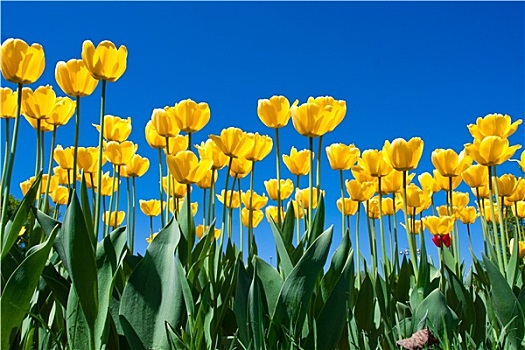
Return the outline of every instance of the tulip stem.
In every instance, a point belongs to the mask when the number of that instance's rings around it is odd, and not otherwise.
[[[396,197],[395,193],[396,192],[392,193],[393,211],[393,225],[394,245],[394,250],[392,253],[392,257],[396,256],[395,257],[395,265],[397,270],[399,270],[399,261],[398,256],[399,248],[398,233],[397,229],[396,204]]]
[[[279,129],[275,127],[276,141],[276,158],[277,180],[277,209],[278,227],[281,227],[281,194],[280,173],[280,152],[279,133]]]
[[[79,133],[80,119],[80,97],[76,95],[76,101],[75,132],[74,146],[73,165],[73,173],[75,177],[75,181],[73,183],[73,189],[76,189],[76,174],[77,168],[78,146]]]
[[[299,245],[301,237],[300,232],[300,222],[301,214],[303,210],[298,202],[296,200],[296,205],[294,209],[294,214],[296,216],[297,240],[297,246]],[[300,175],[297,175],[296,185],[296,189],[299,189],[300,187]],[[296,209],[297,211],[296,213],[295,211]]]
[[[56,139],[56,133],[57,125],[53,126],[51,145],[50,152],[50,157],[48,167],[48,180],[46,186],[44,200],[44,211],[47,215],[49,207],[48,198],[50,188],[52,167],[54,155],[54,151]],[[68,178],[69,176],[69,171],[68,173]]]
[[[131,217],[130,213],[131,213],[130,209],[131,199],[131,193],[130,186],[129,177],[126,177],[126,182],[127,202],[127,212],[128,214],[126,219],[127,223],[127,227],[128,235],[129,237],[129,233],[131,230]]]
[[[187,267],[191,266],[191,257],[194,239],[195,232],[192,231],[191,226],[192,215],[191,198],[191,186],[190,184],[186,184],[186,200],[187,218],[186,216],[187,222],[187,245],[188,263]],[[190,135],[192,134],[187,134]]]
[[[203,203],[202,218],[202,222],[203,228],[206,228],[206,215],[207,211],[206,202],[207,189],[205,187],[203,190],[203,197],[202,199]]]
[[[161,214],[161,227],[165,226],[164,208],[163,193],[163,176],[162,155],[162,151],[159,147],[158,149],[159,177],[160,179],[159,184],[160,182],[159,191],[159,195],[161,207],[160,216]]]
[[[248,207],[249,212],[248,235],[248,261],[251,261],[252,256],[254,255],[254,251],[253,247],[254,243],[253,226],[253,193],[254,177],[255,165],[255,161],[252,161],[252,170],[250,174],[250,192],[249,209]],[[242,221],[242,215],[241,218]]]
[[[112,184],[110,197],[109,210],[107,217],[107,221],[105,230],[104,231],[104,237],[108,236],[109,230],[110,225],[111,227],[111,215],[113,211],[113,206],[115,187],[116,170],[116,166],[115,165],[114,168],[112,180]],[[99,188],[98,193],[99,191],[99,196],[101,193],[101,188]],[[129,233],[128,235],[128,240],[129,238]],[[106,213],[102,214],[105,215],[105,214]]]
[[[505,271],[507,270],[508,263],[507,250],[508,245],[509,247],[510,242],[508,237],[508,233],[503,222],[503,214],[502,210],[503,202],[503,197],[500,204],[499,199],[498,201],[499,195],[499,190],[496,181],[496,186],[494,186],[498,215],[498,219],[500,230],[502,249],[503,260]],[[496,166],[492,168],[494,179],[497,179]],[[496,226],[496,222],[494,222],[494,226]],[[492,199],[491,202],[492,204]]]
[[[313,137],[309,137],[310,162],[309,181],[309,203],[308,224],[308,233],[307,237],[309,238],[312,237],[312,215],[313,207],[312,209],[313,197]]]
[[[99,140],[97,176],[97,195],[95,213],[95,222],[94,231],[95,237],[98,237],[99,226],[100,216],[100,207],[102,195],[101,193],[102,175],[103,144],[104,126],[105,103],[106,85],[106,80],[102,80],[101,89],[101,99],[100,122],[100,127]]]
[[[171,195],[171,176],[169,170],[167,159],[168,155],[170,154],[169,151],[169,137],[166,137],[166,149],[165,153],[166,163],[166,167],[168,168],[166,180],[167,182],[167,196],[166,217],[166,221],[169,221],[169,210]],[[175,216],[177,216],[177,211],[176,209],[177,205],[177,201],[175,197],[174,200],[174,206]]]
[[[495,213],[493,200],[492,171],[491,166],[488,166],[488,170],[489,182],[488,184],[489,188],[489,204],[490,208],[491,220],[492,233],[494,236],[496,243],[496,251],[498,263],[499,268],[502,273],[506,275],[505,270],[506,270],[506,266],[502,257],[502,247],[503,249],[501,238],[498,234],[497,226],[495,218]]]
[[[382,247],[383,262],[385,270],[383,271],[386,277],[390,274],[390,262],[387,256],[386,250],[387,252],[387,250],[384,232],[383,214],[382,211],[383,211],[382,202],[381,181],[381,177],[378,177],[378,184],[379,206],[379,217],[380,235]]]
[[[209,197],[208,213],[207,220],[207,226],[209,226],[211,222],[211,217],[216,217],[215,216],[215,170],[216,169],[212,168],[212,172],[211,179],[212,177],[211,183]],[[213,216],[212,215],[213,212]]]
[[[367,200],[366,203],[367,225],[367,227],[369,235],[369,239],[371,255],[372,265],[372,272],[373,276],[376,276],[377,270],[377,256],[375,240],[376,240],[375,235],[375,230],[372,229],[371,225],[371,221],[375,220],[371,217],[370,208],[370,200]]]
[[[316,184],[317,192],[319,195],[320,191],[321,187],[320,188],[321,178],[321,160],[322,144],[323,136],[322,134],[319,138],[318,145],[318,156],[316,160],[317,160],[316,179]]]
[[[341,220],[342,226],[342,237],[344,237],[345,233],[345,207],[344,188],[344,180],[343,171],[342,168],[339,172],[340,183],[341,191],[341,216],[342,222]]]
[[[356,220],[356,250],[357,270],[357,287],[359,291],[361,284],[361,270],[360,265],[361,255],[360,246],[359,231],[360,211],[360,205],[358,205]]]
[[[403,204],[404,208],[403,209],[405,221],[407,238],[407,242],[409,245],[409,250],[410,258],[413,268],[415,277],[417,282],[418,272],[418,268],[416,252],[415,243],[413,239],[409,224],[407,209],[407,173],[406,169],[403,173]]]
[[[5,144],[4,161],[2,173],[1,184],[0,202],[2,202],[3,196],[3,191],[6,179],[6,174],[9,161],[8,162],[9,154],[9,150],[10,128],[10,118],[6,118],[5,121]]]

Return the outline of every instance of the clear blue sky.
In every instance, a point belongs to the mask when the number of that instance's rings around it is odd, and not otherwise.
[[[138,198],[155,198],[158,178],[155,152],[149,148],[144,139],[143,129],[153,109],[173,104],[185,98],[208,102],[211,109],[211,122],[193,138],[196,143],[228,126],[236,126],[248,131],[272,134],[259,120],[256,113],[257,100],[279,94],[302,103],[310,96],[330,95],[347,101],[348,112],[342,124],[323,139],[325,145],[335,142],[353,143],[362,150],[381,147],[387,138],[421,136],[425,142],[423,157],[417,172],[432,171],[430,155],[435,148],[452,148],[459,152],[471,138],[465,126],[480,116],[495,112],[509,114],[513,119],[524,118],[524,17],[524,2],[395,2],[130,2],[9,2],[1,1],[1,40],[14,37],[42,44],[46,55],[46,68],[41,78],[33,86],[52,84],[59,97],[63,94],[53,78],[56,61],[80,57],[82,42],[88,38],[97,44],[105,38],[128,47],[128,69],[119,81],[108,85],[106,113],[134,119],[130,139],[139,144],[139,153],[152,161],[150,172],[138,180]],[[34,131],[24,121],[14,170],[13,195],[21,196],[17,183],[32,176],[34,163]],[[80,146],[97,145],[97,132],[90,124],[99,122],[100,90],[99,86],[93,95],[82,100],[82,128]],[[337,174],[331,171],[323,153],[323,186],[327,191],[328,222],[334,224],[336,229],[334,248],[338,245],[340,218],[334,203],[339,195]],[[267,261],[274,253],[273,240],[265,221],[256,232],[261,254]],[[256,191],[263,192],[263,181],[275,176],[273,152],[256,171]],[[293,144],[301,149],[307,147],[307,140],[296,133],[291,124],[283,130],[282,150],[287,153]],[[138,251],[144,251],[148,225],[146,218],[138,214]],[[71,145],[74,122],[58,130],[58,142],[65,146]],[[525,129],[523,124],[511,139],[511,143],[524,143]],[[512,164],[499,171],[519,174],[516,165]],[[225,177],[221,172],[220,187]],[[363,234],[362,243],[369,241]],[[12,86],[3,80],[2,86]],[[438,202],[445,197],[439,193]],[[248,188],[247,179],[242,186]]]

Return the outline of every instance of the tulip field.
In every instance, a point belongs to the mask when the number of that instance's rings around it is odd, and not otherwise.
[[[127,67],[128,49],[108,41],[82,43],[80,58],[55,63],[55,82],[39,80],[47,63],[43,46],[12,38],[1,45],[1,72],[7,84],[1,88],[2,155],[1,196],[1,349],[525,349],[525,153],[520,144],[512,144],[509,137],[523,128],[521,119],[497,113],[472,118],[463,150],[432,149],[430,172],[417,169],[426,143],[419,137],[386,139],[379,149],[361,149],[355,144],[323,142],[323,137],[339,126],[347,112],[346,101],[326,95],[293,101],[284,96],[261,96],[253,113],[266,127],[253,134],[233,125],[204,136],[202,130],[211,121],[210,105],[187,98],[167,107],[151,106],[151,118],[142,124],[133,119],[135,133],[131,137],[132,119],[106,114],[106,88],[118,84]],[[265,192],[256,193],[255,174],[264,159],[274,158],[273,178],[264,181]],[[257,244],[262,221],[270,223],[263,239],[271,241],[275,254],[273,262],[260,255]],[[309,147],[283,149],[284,127],[291,124]],[[100,91],[98,119],[83,115],[83,99]],[[35,164],[20,183],[14,181],[13,163],[35,159]],[[86,147],[78,145],[81,129],[95,127],[99,136]],[[67,144],[57,144],[57,135],[68,122],[75,126]],[[156,157],[139,155],[138,138],[146,140]],[[324,183],[321,173],[337,172],[337,183]],[[23,140],[36,134],[36,150],[28,150]],[[21,123],[29,123],[35,133],[25,136],[20,130]],[[145,172],[156,174],[156,182],[141,182]],[[148,198],[137,196],[139,186],[148,188]],[[137,250],[137,239],[148,242],[146,251]],[[137,218],[148,218],[149,228],[137,224]],[[335,204],[326,200],[328,192],[337,196]],[[20,188],[24,198],[14,199],[15,188]],[[482,252],[473,248],[473,242],[481,242]],[[503,163],[513,172],[502,174]],[[323,168],[321,159],[328,160],[329,168]],[[470,192],[459,191],[460,184]]]

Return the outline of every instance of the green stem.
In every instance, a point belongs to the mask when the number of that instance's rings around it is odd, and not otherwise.
[[[150,241],[153,237],[153,216],[149,216],[150,230]]]
[[[321,160],[322,144],[323,136],[321,136],[319,137],[318,148],[318,156],[316,160],[317,160],[316,177],[316,184],[317,192],[319,195],[320,191],[321,187],[320,188],[321,178]]]
[[[253,222],[253,207],[252,209],[253,201],[253,193],[254,177],[255,165],[255,161],[252,161],[252,170],[250,174],[250,191],[249,210],[249,214],[248,237],[248,261],[251,261],[251,259],[254,253],[254,247]],[[242,230],[241,232],[241,238],[242,236]]]
[[[507,271],[508,262],[507,249],[510,243],[509,237],[503,221],[503,213],[502,209],[503,203],[503,197],[500,204],[499,197],[499,192],[497,184],[495,187],[495,195],[497,206],[498,215],[498,219],[501,237],[502,253],[505,271]],[[497,179],[496,166],[492,168],[493,172],[494,179]],[[494,227],[496,224],[494,221]],[[492,204],[492,199],[491,202]]]
[[[280,156],[280,150],[279,135],[278,128],[275,128],[276,140],[276,158],[277,180],[277,192],[278,196],[277,201],[277,208],[278,226],[281,227],[281,194],[280,173],[280,163],[281,165]]]
[[[110,200],[108,216],[107,217],[108,223],[106,223],[104,233],[104,237],[108,236],[109,230],[110,225],[111,227],[111,214],[113,211],[113,205],[115,188],[116,172],[116,166],[114,166],[113,171],[112,183],[112,187],[110,196]],[[101,188],[99,188],[98,192],[101,193]],[[129,233],[128,235],[128,243],[129,241]]]
[[[3,190],[5,183],[6,179],[6,175],[9,161],[8,162],[9,156],[9,152],[10,130],[10,118],[6,118],[5,121],[5,148],[3,166],[1,181],[0,192],[0,203],[3,203],[2,198],[3,200]]]
[[[491,166],[488,166],[489,186],[489,202],[491,218],[492,233],[493,233],[496,244],[496,251],[499,269],[502,274],[506,274],[506,266],[502,257],[502,250],[503,248],[502,243],[498,234],[497,226],[495,218],[495,213],[493,201],[492,176],[492,171]]]
[[[44,200],[44,211],[47,215],[48,212],[49,206],[48,198],[50,187],[50,180],[53,162],[53,158],[56,139],[56,132],[57,126],[53,127],[50,153],[50,157],[48,167],[48,180],[46,186]],[[68,176],[69,178],[69,174],[68,172]]]
[[[226,205],[227,195],[228,186],[229,178],[229,174],[233,158],[234,157],[230,157],[226,174],[225,185],[224,189],[223,206],[222,224],[221,231],[222,229],[221,236],[224,235],[225,228],[225,223],[227,207]],[[229,234],[229,238],[231,238],[230,236]],[[221,238],[221,242],[222,244],[222,240]]]
[[[131,243],[132,253],[134,248],[134,247],[136,224],[136,190],[135,177],[133,177],[132,180],[132,211],[133,215],[132,224],[132,238]]]
[[[344,181],[343,170],[340,170],[339,172],[341,192],[342,210],[341,209],[342,231],[342,237],[344,237],[345,233],[345,208],[344,189]]]
[[[369,236],[369,240],[371,253],[372,267],[373,276],[375,276],[377,272],[377,256],[375,240],[376,240],[375,236],[375,232],[372,230],[371,225],[371,221],[375,220],[371,218],[369,214],[370,213],[369,200],[366,201],[367,224],[367,225]]]
[[[416,254],[416,250],[413,238],[409,228],[410,228],[407,210],[407,199],[406,195],[407,185],[407,171],[403,171],[403,202],[404,208],[403,212],[404,212],[405,223],[406,227],[407,241],[409,245],[409,249],[410,259],[413,266],[414,274],[417,282],[418,271],[418,267]]]
[[[131,213],[130,209],[131,199],[131,194],[129,177],[126,177],[126,181],[127,205],[127,219],[126,217],[127,227],[128,237],[131,230],[131,217],[130,213]],[[133,253],[133,250],[130,252]]]
[[[360,262],[361,258],[360,243],[359,233],[360,211],[360,202],[358,205],[356,221],[356,250],[357,270],[357,287],[359,291],[361,284],[361,273]]]
[[[312,206],[313,198],[313,137],[309,137],[309,141],[310,159],[309,183],[309,203],[308,224],[308,232],[307,234],[308,242],[310,237],[312,237],[312,215],[313,210]]]
[[[379,206],[379,217],[380,235],[382,248],[383,264],[385,270],[383,271],[386,277],[387,276],[388,276],[390,272],[389,260],[386,253],[387,249],[386,244],[384,230],[384,226],[382,214],[382,204],[381,181],[381,177],[378,177],[378,184]]]
[[[300,236],[300,216],[302,212],[302,208],[300,207],[299,203],[296,202],[297,213],[295,213],[296,217],[296,224],[297,234],[296,232],[297,238],[297,245],[299,245],[301,237]],[[300,175],[297,175],[296,185],[296,189],[299,189],[300,187]]]
[[[160,211],[161,219],[161,227],[165,226],[164,208],[163,193],[163,176],[162,155],[162,151],[159,147],[158,149],[158,153],[159,173],[159,179],[160,183],[159,190],[159,196],[161,207],[161,213]]]
[[[79,134],[80,120],[80,97],[76,95],[76,108],[75,129],[74,149],[73,164],[73,173],[76,179],[77,165],[78,145]],[[76,189],[76,180],[73,182],[73,189]]]
[[[170,211],[169,210],[171,195],[171,176],[169,170],[168,163],[167,158],[168,160],[169,150],[169,137],[166,137],[166,149],[165,153],[166,165],[167,170],[168,168],[166,180],[167,184],[167,195],[166,216],[166,221],[169,221],[169,215]],[[174,209],[175,215],[177,218],[177,200],[174,196],[173,202],[174,200]]]
[[[100,192],[102,177],[102,168],[103,144],[104,126],[105,104],[106,84],[106,80],[102,80],[101,89],[101,99],[100,122],[100,129],[98,149],[98,158],[97,181],[97,195],[95,213],[95,224],[94,229],[95,237],[98,237],[99,224],[100,220],[100,207],[102,196]]]

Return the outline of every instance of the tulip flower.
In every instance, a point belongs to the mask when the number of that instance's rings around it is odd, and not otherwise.
[[[369,149],[362,152],[361,158],[358,159],[358,166],[362,168],[373,177],[381,178],[386,176],[392,172],[392,167],[384,160],[383,155],[383,151],[374,149]]]
[[[247,134],[248,139],[251,139],[253,143],[253,147],[246,153],[245,158],[250,161],[260,161],[266,157],[270,152],[272,148],[273,144],[272,140],[269,136],[265,135],[261,135],[258,133],[253,134],[252,132]]]
[[[209,139],[205,142],[203,142],[199,145],[195,145],[198,151],[200,159],[212,159],[213,163],[212,169],[217,170],[221,169],[228,164],[229,159],[217,146],[213,140]]]
[[[371,219],[379,219],[380,215],[379,202],[379,196],[375,196],[370,199],[370,200],[366,202],[362,202],[362,204],[368,217]]]
[[[521,200],[523,201],[516,202],[513,208],[513,212],[515,216],[521,219],[525,219],[525,200]]]
[[[3,86],[0,90],[0,96],[1,100],[0,107],[0,118],[5,119],[12,119],[16,118],[17,102],[17,92],[11,89]]]
[[[206,172],[204,176],[200,181],[196,182],[196,184],[199,188],[203,189],[207,189],[211,188],[212,184],[212,173],[213,175],[213,183],[217,182],[218,176],[218,172],[216,172],[212,170]]]
[[[131,122],[131,118],[124,119],[117,116],[107,115],[104,118],[104,131],[103,136],[106,141],[115,141],[121,143],[126,140],[130,134],[132,129]],[[101,130],[100,125],[96,124],[92,124],[97,130],[99,133]]]
[[[203,102],[197,103],[189,98],[176,103],[174,107],[166,107],[165,110],[171,118],[175,121],[177,128],[187,133],[193,133],[202,129],[210,120],[210,109],[207,103]]]
[[[95,190],[100,196],[104,196],[106,197],[110,196],[114,193],[117,192],[120,184],[120,181],[113,181],[113,177],[110,176],[108,172],[101,174],[102,178],[101,179],[101,189],[99,192],[95,183]]]
[[[145,129],[145,137],[147,142],[149,146],[155,149],[165,149],[166,145],[166,137],[163,137],[159,135],[152,121],[153,120],[151,120],[147,122]]]
[[[228,190],[225,195],[225,190],[222,190],[220,195],[218,194],[216,195],[218,199],[225,207],[234,209],[240,207],[240,196],[238,191],[234,191],[232,195],[232,191]]]
[[[171,177],[171,182],[170,191],[169,195],[179,199],[185,197],[187,193],[187,186],[176,181]],[[166,176],[162,178],[162,183],[163,189],[166,194],[168,194],[168,176]]]
[[[358,160],[360,152],[353,144],[347,145],[340,143],[335,143],[325,148],[330,165],[333,170],[349,170]]]
[[[104,143],[104,154],[107,160],[114,165],[123,166],[130,162],[138,147],[137,145],[130,141],[125,141],[120,143],[113,141]]]
[[[125,212],[124,211],[112,212],[106,211],[102,217],[104,223],[109,226],[113,227],[120,226],[124,220],[125,216]]]
[[[182,209],[183,205],[185,205],[185,198],[170,198],[169,202],[169,210],[172,214],[176,211],[179,214]],[[192,202],[191,205],[191,215],[194,216],[197,214],[198,210],[198,203],[196,202]]]
[[[45,66],[45,59],[43,47],[39,44],[32,44],[30,47],[24,40],[9,38],[2,43],[1,50],[1,72],[5,79],[16,84],[22,84],[24,85],[34,83],[43,73]]]
[[[512,123],[509,115],[495,114],[489,114],[484,117],[478,117],[475,124],[469,124],[467,127],[472,136],[476,139],[481,140],[488,136],[497,136],[501,138],[506,139],[516,131],[518,126],[523,122],[520,118],[516,122]]]
[[[273,96],[269,99],[259,99],[258,102],[257,113],[260,119],[263,123],[266,126],[274,129],[283,127],[287,125],[289,120],[291,116],[290,109],[290,104],[287,98],[283,96]]]
[[[522,172],[525,173],[525,149],[521,154],[520,160],[516,160],[518,163],[519,167],[520,167]]]
[[[291,179],[280,179],[280,200],[287,199],[292,193],[294,188],[293,183]],[[268,195],[270,199],[275,200],[279,198],[277,187],[277,179],[271,179],[264,182],[265,187]]]
[[[452,190],[456,189],[461,183],[462,179],[463,178],[459,176],[451,177],[445,177],[440,174],[439,171],[435,170],[433,171],[434,177],[434,179],[437,185],[442,190],[449,192]]]
[[[124,166],[124,171],[128,177],[141,177],[146,173],[149,168],[150,163],[148,158],[143,157],[137,154],[134,154],[129,162]]]
[[[518,244],[518,255],[520,259],[521,259],[525,258],[525,241],[519,241]],[[514,238],[512,238],[509,243],[509,251],[512,255],[512,253],[514,250],[514,246],[515,242]]]
[[[439,216],[441,217],[433,216],[427,216],[422,219],[423,224],[426,229],[433,235],[445,235],[450,233],[453,229],[455,218],[451,216]]]
[[[506,197],[511,196],[518,182],[515,176],[511,174],[505,174],[499,177],[495,177],[494,179],[497,186],[498,194],[501,197]]]
[[[252,228],[256,228],[262,220],[264,216],[262,210],[250,210],[246,208],[242,208],[241,211],[241,219],[242,223],[245,227]],[[250,223],[250,213],[252,217],[251,220],[251,226]]]
[[[68,204],[69,194],[69,189],[63,186],[57,186],[50,194],[51,200],[57,205],[66,205]]]
[[[76,107],[76,102],[67,97],[57,97],[55,101],[54,107],[51,113],[47,119],[45,119],[45,122],[56,127],[66,125],[69,121],[73,115]]]
[[[36,130],[44,133],[53,131],[54,127],[54,126],[46,122],[46,119],[36,119],[25,116],[25,118],[31,126],[32,128]]]
[[[239,158],[234,158],[231,163],[230,170],[230,175],[234,178],[238,178],[240,179],[245,177],[249,174],[252,169],[252,166],[253,162],[246,159],[247,158],[241,157],[237,157]]]
[[[313,159],[314,154],[307,149],[299,151],[294,147],[292,146],[290,153],[290,155],[284,154],[282,156],[284,162],[290,172],[295,175],[299,176],[308,174],[310,170],[310,154]]]
[[[471,165],[472,159],[466,155],[464,151],[462,151],[458,154],[451,149],[437,149],[432,152],[431,157],[432,163],[443,177],[454,177],[459,175]]]
[[[422,225],[420,220],[409,220],[408,223],[408,230],[404,223],[401,223],[401,226],[411,235],[418,235],[421,231],[421,229]]]
[[[153,240],[158,234],[159,233],[155,233],[146,238],[147,243],[150,244],[151,244],[151,243]]]
[[[20,183],[20,188],[22,192],[23,196],[25,196],[33,184],[35,180],[35,178],[33,175],[32,177]]]
[[[436,193],[440,191],[442,189],[441,188],[430,173],[426,172],[424,172],[418,176],[418,180],[420,185],[422,189],[432,193]]]
[[[267,206],[265,210],[265,215],[268,222],[271,222],[271,220],[276,223],[278,222],[279,216],[278,207],[276,206]],[[284,208],[281,208],[280,213],[280,218],[283,219],[285,218],[285,213],[283,209]]]
[[[438,247],[440,248],[443,246],[449,248],[451,244],[452,238],[450,235],[451,234],[446,234],[442,235],[434,235],[432,238],[433,243]]]
[[[220,150],[227,156],[232,158],[243,157],[252,149],[254,145],[254,141],[247,136],[247,134],[240,129],[233,127],[222,130],[220,136],[216,135],[208,135],[215,143]]]
[[[369,200],[374,194],[376,189],[376,184],[371,182],[365,182],[361,183],[356,180],[347,180],[345,184],[346,184],[346,188],[349,195],[351,199],[355,201],[362,202]]]
[[[304,211],[300,206],[296,200],[290,200],[289,205],[292,205],[293,207],[294,213],[294,217],[297,219],[302,219],[304,215]]]
[[[160,200],[150,199],[152,200],[139,200],[139,205],[142,212],[147,216],[153,217],[161,215],[160,214],[162,209],[161,206]]]
[[[57,146],[54,150],[53,154],[53,158],[61,168],[68,170],[72,170],[73,168],[73,157],[74,149],[73,147],[69,147],[65,149],[63,149],[61,145],[57,145]]]
[[[332,130],[342,121],[346,112],[346,102],[342,100],[339,101],[335,100],[331,97],[319,97],[315,99],[310,97],[307,102],[299,106],[294,104],[290,109],[292,117],[292,121],[295,129],[300,134],[307,137],[319,137]]]
[[[98,151],[98,147],[79,147],[77,158],[79,169],[83,170],[85,173],[96,174],[97,170],[99,166]],[[102,158],[102,162],[101,166],[105,164],[106,158]]]
[[[468,225],[474,223],[477,217],[477,213],[475,208],[471,206],[466,206],[459,211],[459,215],[458,217],[461,222]]]
[[[504,199],[508,200],[511,203],[519,202],[520,201],[525,200],[525,179],[521,178],[517,181],[517,182],[510,196],[509,196]]]
[[[397,138],[391,142],[385,141],[382,152],[385,161],[394,169],[400,171],[408,171],[416,168],[422,155],[424,143],[422,139],[418,137],[414,137],[407,141],[401,138]]]
[[[517,150],[521,148],[521,145],[509,146],[509,142],[508,139],[497,136],[487,136],[481,140],[479,139],[474,139],[474,143],[465,144],[465,152],[479,164],[487,166],[495,166],[501,164],[512,157]]]
[[[83,44],[82,49],[82,59],[85,65],[93,77],[98,80],[103,80],[113,82],[117,81],[122,76],[126,69],[127,61],[127,48],[123,45],[117,49],[114,43],[106,40],[100,42],[96,48],[90,40],[86,40]]]
[[[67,95],[75,97],[82,97],[91,95],[95,89],[98,83],[98,80],[92,77],[84,61],[80,59],[71,59],[67,62],[61,61],[58,62],[55,69],[55,79],[60,87]]]
[[[317,189],[318,188],[312,188],[312,196],[310,196],[310,191],[309,187],[304,189],[296,189],[295,199],[300,207],[304,209],[314,209],[318,207],[319,194],[324,195],[324,191],[320,191],[320,194]],[[312,198],[311,205],[310,204],[310,198]]]
[[[484,217],[487,222],[492,222],[492,215],[490,205],[486,205],[482,208],[481,213],[483,217]],[[497,223],[499,222],[499,211],[495,210],[494,213],[494,222]],[[495,207],[499,204],[496,203],[493,203],[493,207]]]
[[[192,151],[181,151],[174,156],[170,155],[167,158],[167,162],[170,173],[174,177],[176,181],[182,184],[193,184],[201,180],[205,175],[211,169],[213,162],[208,159],[198,160],[197,156]]]
[[[350,198],[344,198],[343,201],[340,197],[337,201],[337,207],[340,212],[346,216],[350,216],[354,215],[357,211],[359,203],[358,201],[355,201]]]
[[[388,215],[386,216],[394,215],[394,213],[401,209],[402,205],[402,199],[400,196],[396,196],[395,201],[391,198],[382,198],[382,215]]]
[[[198,225],[195,230],[196,230],[196,234],[199,239],[203,239],[202,238],[207,231],[210,230],[210,227],[207,227],[203,225]],[[221,230],[216,228],[213,229],[214,232],[212,237],[216,240],[220,237],[221,233]]]
[[[469,194],[465,192],[453,191],[452,195],[453,201],[453,205],[459,209],[460,210],[467,206],[469,203],[470,199]]]
[[[249,190],[245,192],[242,192],[241,197],[242,202],[246,209],[251,210],[259,210],[263,208],[267,203],[268,201],[268,196],[267,198],[265,194],[260,195],[252,191]]]
[[[369,172],[358,164],[357,164],[351,168],[351,172],[355,180],[362,183],[367,182],[372,182],[377,185],[378,179],[377,177],[373,177]]]
[[[34,175],[28,179],[20,183],[20,187],[23,195],[25,196],[33,184],[35,180],[35,179]],[[41,187],[41,194],[44,194],[46,185],[48,180],[49,176],[48,174],[44,174],[43,176],[42,174],[41,184],[40,189]],[[58,185],[58,177],[54,176],[51,176],[50,185],[51,183],[51,191],[53,191]]]
[[[77,173],[77,176],[74,175],[72,171],[69,171],[60,167],[61,166],[57,166],[53,168],[53,173],[58,179],[59,185],[69,185],[76,181],[77,178],[80,178],[80,174]]]
[[[178,135],[180,131],[173,116],[167,113],[165,109],[154,109],[151,117],[151,121],[158,135],[162,137],[173,137]]]
[[[37,119],[47,119],[51,114],[55,106],[56,100],[56,95],[53,89],[50,85],[38,87],[34,92],[29,88],[23,88],[22,93],[22,106],[23,114],[30,118]]]

